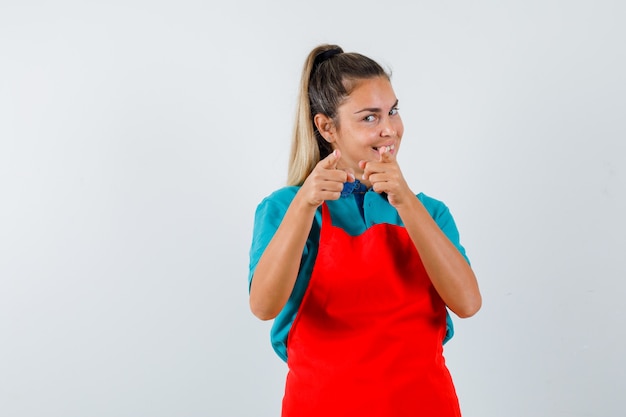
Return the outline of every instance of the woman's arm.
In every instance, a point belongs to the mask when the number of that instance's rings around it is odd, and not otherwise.
[[[286,212],[282,221],[259,260],[256,266],[250,288],[250,307],[253,314],[262,320],[269,320],[275,318],[287,302],[295,283],[299,268],[303,250],[311,228],[316,209],[305,203],[298,192]]]
[[[256,266],[250,288],[250,307],[253,314],[262,320],[274,319],[286,304],[293,289],[299,270],[303,250],[310,232],[317,208],[326,200],[335,200],[340,197],[344,182],[348,181],[348,173],[335,169],[340,156],[340,151],[335,151],[317,164],[290,204],[280,225],[261,256]]]
[[[380,161],[363,161],[361,164],[364,169],[364,178],[371,183],[374,191],[387,193],[389,202],[396,208],[419,254],[423,264],[435,288],[448,307],[458,316],[463,318],[472,316],[481,308],[482,300],[475,275],[465,258],[442,231],[423,205],[408,186],[393,155],[381,148]]]
[[[423,264],[435,288],[448,307],[459,317],[464,318],[472,316],[480,309],[482,301],[476,278],[469,264],[459,251],[442,231],[423,205],[411,192],[412,198],[406,198],[406,203],[398,204],[396,208],[409,234],[419,253]]]

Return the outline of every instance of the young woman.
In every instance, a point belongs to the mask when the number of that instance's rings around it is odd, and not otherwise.
[[[283,417],[331,416],[390,417],[419,416],[460,416],[457,396],[443,357],[443,345],[453,334],[448,309],[460,317],[471,317],[482,305],[477,282],[463,250],[453,218],[444,203],[410,189],[396,160],[404,132],[396,97],[388,75],[376,61],[357,53],[346,53],[337,45],[321,45],[309,53],[302,75],[287,185],[262,201],[256,210],[250,267],[250,304],[252,312],[262,320],[274,319],[271,335],[274,350],[289,366],[283,405]]]

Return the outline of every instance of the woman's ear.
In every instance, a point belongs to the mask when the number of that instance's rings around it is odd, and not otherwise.
[[[325,140],[330,143],[334,142],[334,125],[332,119],[325,115],[320,113],[319,113],[314,116],[314,122],[317,129]]]

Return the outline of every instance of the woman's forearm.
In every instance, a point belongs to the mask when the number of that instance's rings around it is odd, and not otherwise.
[[[292,291],[297,277],[305,244],[308,237],[317,207],[312,206],[304,201],[297,194],[287,210],[283,219],[275,234],[260,258],[254,273],[250,289],[250,308],[254,315],[263,320],[269,320],[275,318],[287,302]]]
[[[463,318],[472,316],[480,309],[482,301],[476,278],[470,266],[462,255],[442,231],[419,200],[415,198],[410,200],[404,205],[396,208],[408,232],[418,251],[423,264],[435,288],[448,307],[458,316]]]

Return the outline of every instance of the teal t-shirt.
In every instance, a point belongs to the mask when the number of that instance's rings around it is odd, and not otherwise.
[[[385,196],[370,190],[363,193],[351,192],[353,187],[347,184],[340,199],[326,202],[331,211],[334,226],[340,227],[353,236],[359,235],[373,225],[383,223],[403,226],[403,223],[395,208],[388,202]],[[280,358],[287,361],[286,341],[290,329],[306,290],[314,265],[318,249],[322,219],[320,206],[317,212],[302,254],[299,272],[291,295],[285,306],[274,320],[271,331],[271,341],[273,348]],[[299,190],[299,186],[290,186],[279,189],[264,199],[256,208],[252,243],[250,251],[249,283],[251,283],[257,263],[279,226],[293,198]],[[422,203],[443,232],[469,262],[464,249],[460,243],[458,230],[452,216],[444,203],[420,193],[416,196]],[[453,335],[453,323],[448,313],[446,336],[442,343],[447,342]],[[344,191],[349,187],[349,192]]]

